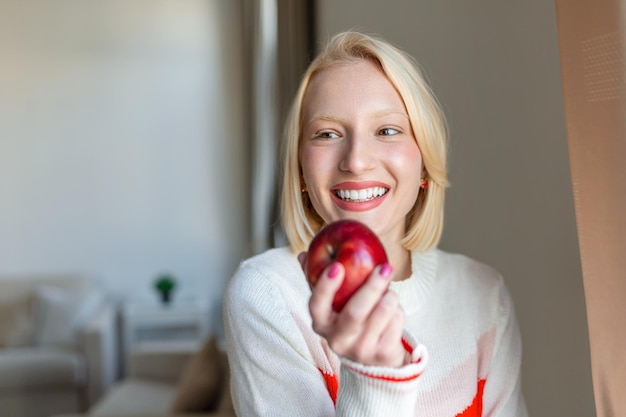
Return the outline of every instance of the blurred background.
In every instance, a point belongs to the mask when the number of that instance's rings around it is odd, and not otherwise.
[[[440,248],[463,253],[494,266],[503,274],[515,302],[524,344],[523,387],[531,416],[595,416],[584,300],[565,129],[555,8],[553,2],[534,0],[513,3],[491,0],[460,3],[447,0],[424,2],[385,0],[232,1],[226,0],[150,1],[0,0],[0,277],[73,273],[91,276],[123,312],[131,305],[156,299],[152,282],[164,272],[176,277],[175,301],[181,303],[201,298],[209,333],[221,332],[220,299],[225,285],[241,259],[283,242],[275,213],[279,174],[274,158],[278,154],[284,114],[303,69],[324,41],[340,30],[356,29],[382,36],[414,56],[423,68],[448,117],[450,126],[450,187],[446,203],[446,226]]]

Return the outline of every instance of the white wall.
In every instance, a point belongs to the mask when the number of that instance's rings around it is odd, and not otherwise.
[[[28,0],[0,2],[0,181],[0,275],[76,271],[94,275],[117,297],[155,298],[150,286],[157,273],[171,271],[182,283],[177,297],[207,296],[213,301],[220,300],[223,285],[245,253],[248,202],[246,150],[242,117],[242,94],[240,16],[235,2],[106,1],[102,2]]]
[[[448,115],[451,130],[450,175],[451,183],[446,204],[446,227],[441,247],[448,250],[462,252],[495,266],[504,276],[515,301],[524,344],[523,369],[523,387],[531,416],[572,416],[587,417],[595,415],[591,379],[585,309],[573,206],[562,101],[554,2],[539,0],[516,2],[460,2],[448,0],[409,2],[401,0],[319,0],[317,36],[323,40],[337,31],[354,28],[381,35],[411,53],[425,69]]]

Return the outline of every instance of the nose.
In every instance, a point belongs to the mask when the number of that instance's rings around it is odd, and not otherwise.
[[[374,165],[375,157],[375,152],[372,141],[364,137],[351,136],[344,143],[342,156],[339,165],[339,170],[357,175],[358,175],[372,169]]]

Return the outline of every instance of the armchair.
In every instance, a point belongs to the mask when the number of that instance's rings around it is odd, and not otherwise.
[[[93,285],[89,278],[78,276],[53,276],[49,277],[0,277],[0,409],[3,415],[18,417],[47,417],[56,413],[83,411],[101,397],[117,376],[115,309]]]

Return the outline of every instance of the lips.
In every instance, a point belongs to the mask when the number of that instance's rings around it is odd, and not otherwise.
[[[333,199],[340,208],[350,211],[362,211],[371,209],[381,204],[387,195],[390,188],[387,184],[376,182],[346,182],[335,185],[331,190]]]
[[[361,202],[368,201],[372,199],[377,198],[387,193],[388,189],[384,187],[372,187],[358,190],[352,189],[353,190],[345,189],[333,190],[336,196],[345,201]]]

